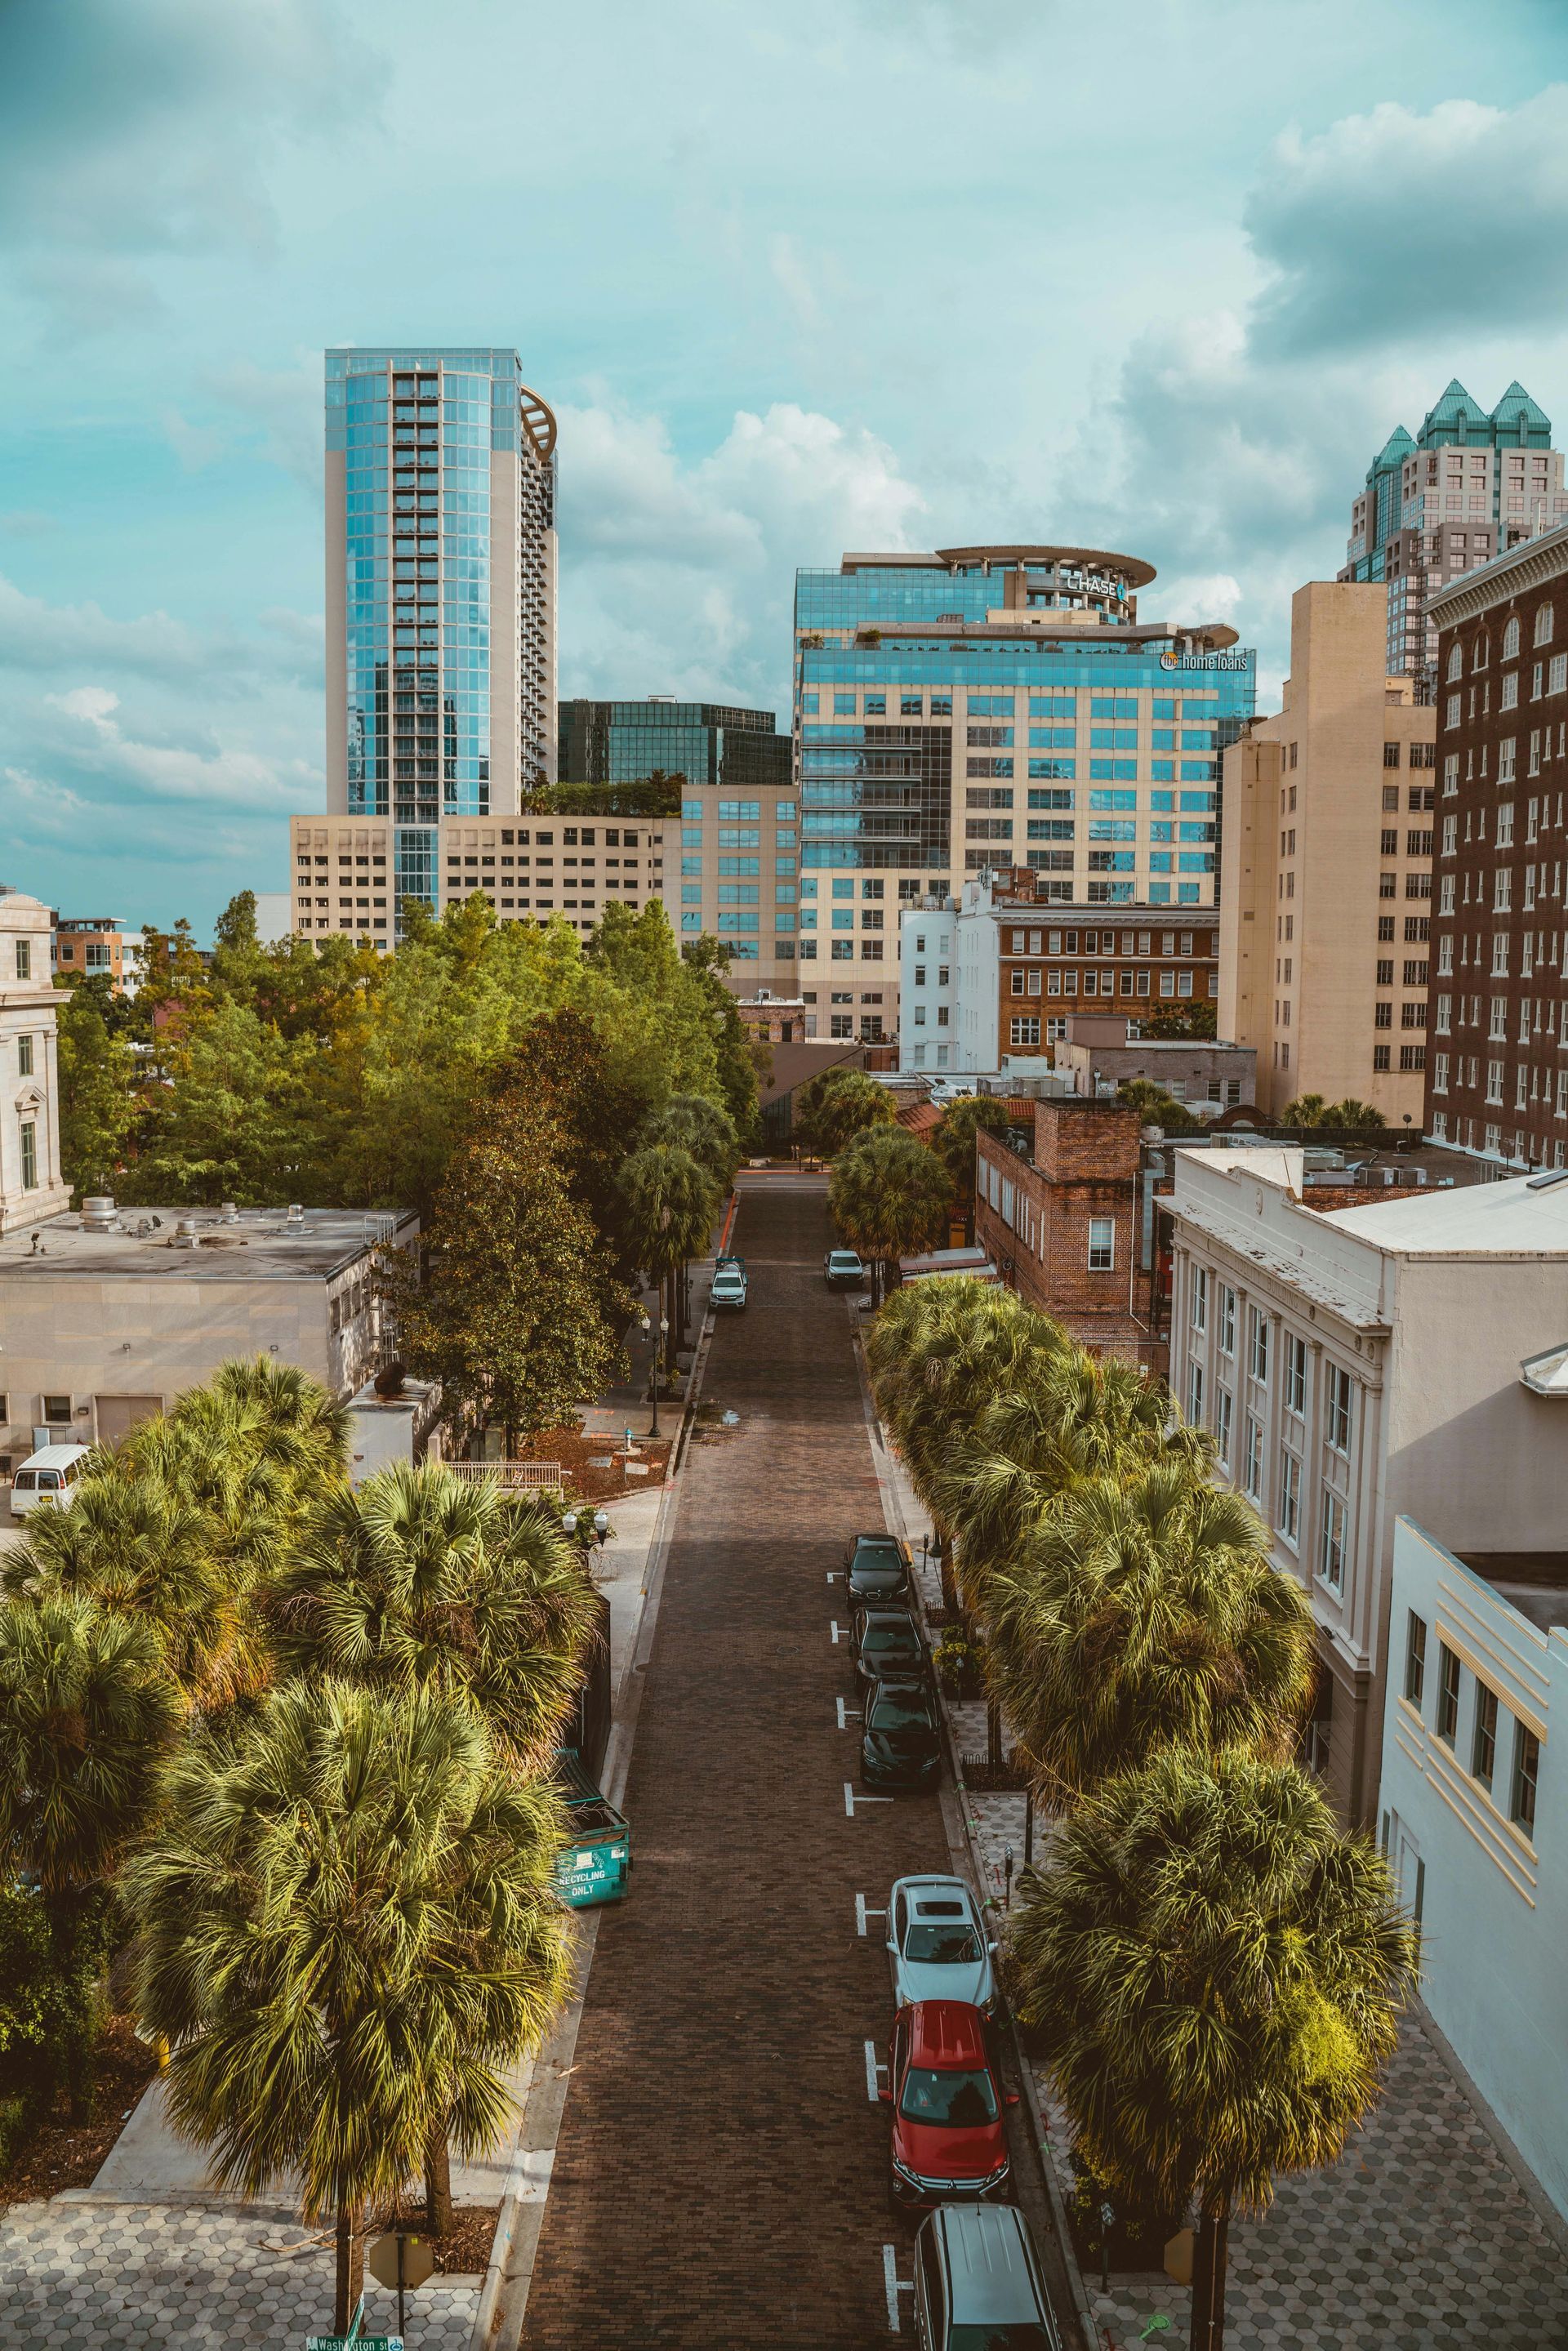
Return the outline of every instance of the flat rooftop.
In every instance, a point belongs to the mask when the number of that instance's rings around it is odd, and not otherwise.
[[[1542,1633],[1568,1624],[1568,1551],[1485,1552],[1467,1551],[1454,1554]]]
[[[286,1209],[242,1209],[226,1220],[214,1208],[121,1207],[111,1228],[84,1228],[80,1215],[73,1212],[0,1238],[0,1281],[79,1278],[201,1281],[329,1279],[382,1242],[412,1240],[417,1221],[411,1212],[306,1208],[299,1221],[290,1222]],[[197,1246],[176,1238],[182,1222],[194,1222]]]
[[[1543,1185],[1530,1176],[1433,1190],[1395,1200],[1327,1212],[1323,1220],[1401,1255],[1568,1255],[1568,1175],[1563,1180]],[[1400,1165],[1392,1155],[1384,1165]]]

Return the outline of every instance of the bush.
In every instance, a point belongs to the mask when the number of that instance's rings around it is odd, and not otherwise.
[[[942,1689],[951,1698],[969,1698],[980,1694],[983,1687],[983,1654],[978,1645],[956,1625],[945,1631],[933,1654],[933,1661]]]
[[[7,2168],[21,2146],[52,2108],[61,2087],[70,2090],[74,2107],[85,2101],[92,2049],[101,2026],[100,2005],[89,1968],[63,1969],[57,1960],[41,1899],[37,1894],[14,1887],[0,1891],[0,2173]]]

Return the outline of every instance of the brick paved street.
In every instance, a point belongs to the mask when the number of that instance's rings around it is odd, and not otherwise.
[[[828,1629],[845,1612],[826,1580],[847,1531],[882,1522],[844,1302],[820,1278],[829,1228],[821,1189],[747,1190],[733,1245],[747,1257],[749,1309],[716,1330],[706,1398],[741,1415],[737,1431],[693,1447],[674,1536],[626,1800],[637,1855],[631,1899],[601,1922],[523,2339],[541,2351],[629,2345],[860,2346],[888,2335],[882,2245],[908,2237],[886,2211],[886,2119],[865,2095],[863,2040],[883,2043],[892,2019],[882,1942],[855,1937],[855,1894],[877,1903],[903,1870],[951,1866],[937,1799],[906,1796],[845,1815],[843,1784],[853,1774],[854,1736],[836,1729],[835,1698],[852,1690],[848,1661]]]

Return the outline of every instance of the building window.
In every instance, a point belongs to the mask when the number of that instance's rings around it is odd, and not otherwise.
[[[1351,1442],[1353,1395],[1353,1379],[1349,1372],[1331,1364],[1328,1374],[1327,1441],[1331,1448],[1343,1456],[1348,1457]]]
[[[17,1037],[17,1064],[19,1076],[27,1076],[33,1074],[35,1070],[34,1049],[34,1039],[29,1033]]]
[[[1262,1483],[1263,1431],[1254,1416],[1248,1414],[1245,1422],[1243,1483],[1246,1493],[1255,1502],[1260,1499]]]
[[[15,955],[16,977],[19,980],[28,980],[32,976],[31,953],[31,942],[25,938],[18,938],[16,943]]]
[[[38,1188],[37,1134],[36,1123],[30,1120],[21,1123],[19,1133],[21,1174],[23,1190]]]
[[[1423,1703],[1427,1644],[1427,1624],[1413,1610],[1407,1615],[1404,1694],[1406,1700],[1419,1711]]]
[[[1226,1356],[1234,1356],[1236,1348],[1237,1300],[1235,1290],[1227,1285],[1221,1285],[1218,1296],[1218,1344],[1219,1352]]]
[[[1297,1416],[1304,1416],[1306,1402],[1308,1350],[1305,1339],[1288,1333],[1285,1343],[1285,1405],[1287,1410]]]
[[[1320,1573],[1322,1580],[1337,1592],[1343,1590],[1344,1563],[1345,1507],[1343,1499],[1325,1487],[1322,1499],[1323,1503],[1320,1553]]]
[[[1207,1268],[1193,1266],[1191,1273],[1190,1317],[1191,1327],[1197,1332],[1206,1332],[1208,1289],[1208,1276]]]
[[[1458,1655],[1444,1643],[1439,1642],[1439,1684],[1436,1729],[1438,1738],[1451,1747],[1455,1744],[1458,1716],[1461,1666]]]
[[[1009,1027],[1010,1042],[1015,1046],[1039,1046],[1040,1031],[1039,1016],[1019,1015],[1011,1018]]]
[[[1204,1418],[1204,1396],[1205,1389],[1203,1366],[1194,1361],[1189,1366],[1187,1406],[1187,1417],[1190,1424],[1196,1426],[1202,1426]]]
[[[1490,1791],[1493,1782],[1496,1755],[1496,1738],[1499,1707],[1498,1694],[1487,1685],[1478,1681],[1476,1711],[1472,1742],[1471,1775]]]
[[[1267,1384],[1270,1364],[1270,1326],[1267,1314],[1257,1306],[1249,1309],[1249,1364],[1252,1378],[1261,1384]]]
[[[1541,1742],[1537,1735],[1521,1723],[1516,1723],[1514,1758],[1509,1817],[1533,1843],[1535,1823]]]
[[[1089,1221],[1088,1266],[1089,1270],[1108,1271],[1114,1268],[1114,1222],[1113,1218],[1091,1217]],[[1038,1021],[1034,1025],[1038,1038]]]
[[[1221,1466],[1228,1469],[1231,1453],[1233,1401],[1230,1390],[1220,1384],[1216,1391],[1215,1435],[1218,1458]]]
[[[1282,1540],[1293,1550],[1298,1549],[1300,1522],[1301,1461],[1294,1454],[1282,1447],[1280,1458],[1280,1492],[1279,1528]]]

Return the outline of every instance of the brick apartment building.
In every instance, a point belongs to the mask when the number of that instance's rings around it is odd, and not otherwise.
[[[1437,890],[1433,922],[1426,1122],[1433,1137],[1518,1166],[1563,1166],[1568,1159],[1568,943],[1564,910],[1568,841],[1568,526],[1515,548],[1440,591],[1428,605],[1438,625]]]
[[[1110,1102],[1040,1102],[1036,1105],[1032,1149],[981,1130],[977,1135],[976,1236],[1004,1280],[1029,1304],[1052,1315],[1089,1349],[1148,1364],[1156,1361],[1153,1333],[1134,1311],[1140,1121],[1134,1109]]]

